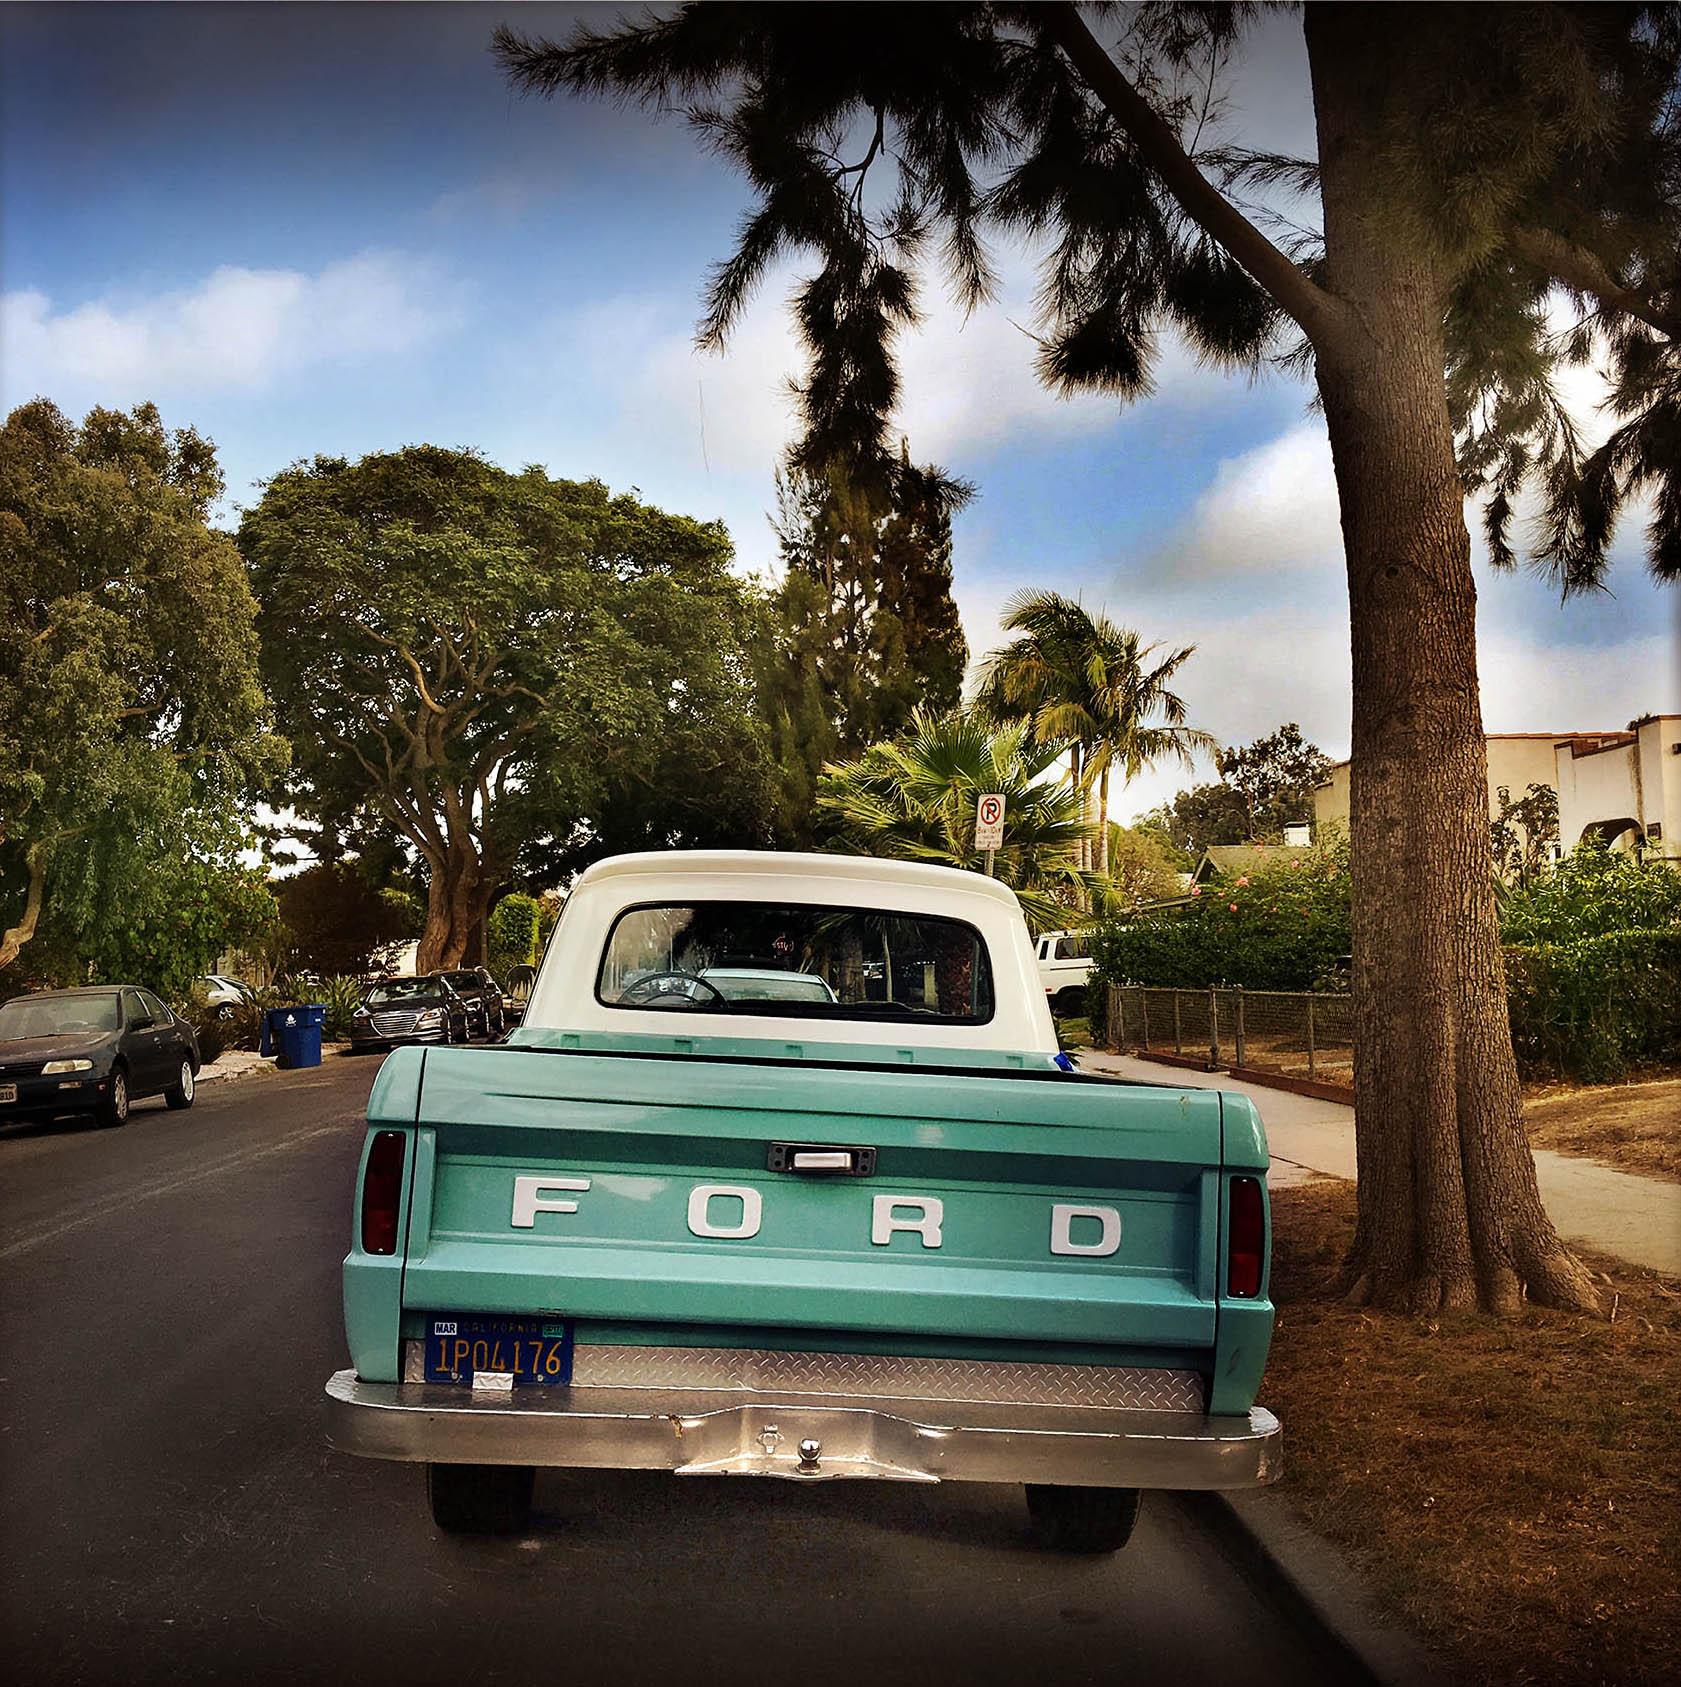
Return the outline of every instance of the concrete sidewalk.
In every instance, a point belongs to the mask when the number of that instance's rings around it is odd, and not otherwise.
[[[1534,1154],[1542,1199],[1563,1239],[1614,1254],[1637,1265],[1681,1277],[1681,1185],[1616,1170],[1587,1159],[1537,1149]],[[1077,1062],[1083,1070],[1171,1087],[1217,1088],[1246,1095],[1256,1103],[1265,1124],[1272,1160],[1271,1186],[1286,1187],[1319,1173],[1352,1180],[1357,1174],[1353,1107],[1234,1080],[1224,1074],[1175,1069],[1131,1057],[1080,1051]]]

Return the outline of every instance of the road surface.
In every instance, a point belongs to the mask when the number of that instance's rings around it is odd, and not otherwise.
[[[1130,1548],[1113,1559],[1057,1558],[1027,1544],[1019,1490],[994,1486],[779,1482],[637,1473],[540,1473],[533,1529],[514,1541],[452,1540],[432,1528],[419,1468],[354,1461],[324,1447],[320,1387],[344,1360],[337,1291],[372,1060],[332,1056],[322,1068],[206,1088],[188,1113],[142,1102],[121,1131],[68,1126],[0,1129],[0,1658],[15,1683],[485,1683],[811,1683],[1260,1683],[1336,1679],[1336,1666],[1223,1553],[1197,1505],[1153,1494]]]

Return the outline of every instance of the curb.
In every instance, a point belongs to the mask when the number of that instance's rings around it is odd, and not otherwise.
[[[1354,1103],[1353,1086],[1332,1081],[1301,1078],[1269,1069],[1240,1066],[1211,1066],[1206,1057],[1178,1056],[1154,1051],[1094,1049],[1089,1052],[1120,1055],[1167,1067],[1192,1070],[1212,1074],[1218,1073],[1258,1086],[1349,1105]]]
[[[1303,1626],[1315,1631],[1329,1652],[1340,1662],[1342,1678],[1392,1687],[1452,1678],[1450,1669],[1419,1638],[1387,1617],[1340,1550],[1298,1521],[1281,1498],[1258,1490],[1184,1495],[1194,1513],[1218,1539],[1230,1558]]]

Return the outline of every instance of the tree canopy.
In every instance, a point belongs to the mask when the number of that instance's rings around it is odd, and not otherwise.
[[[760,691],[779,777],[779,832],[796,843],[810,843],[816,818],[813,803],[818,773],[826,761],[848,757],[902,729],[919,706],[940,714],[959,705],[968,652],[952,593],[952,515],[970,493],[936,468],[913,465],[904,447],[885,491],[860,488],[838,470],[821,476],[795,467],[778,476],[776,521],[783,575],[771,601],[768,635],[760,644]]]
[[[206,520],[223,487],[212,444],[189,428],[170,433],[151,404],[127,413],[95,408],[78,427],[44,399],[14,409],[0,432],[0,910],[0,969],[20,961],[39,977],[133,977],[170,991],[273,919],[273,903],[239,861],[248,794],[285,762],[286,745],[270,731],[259,677],[255,608],[237,551]]]
[[[420,965],[457,964],[480,933],[495,896],[522,864],[534,871],[600,848],[603,832],[659,845],[748,828],[763,810],[766,773],[743,642],[758,612],[751,592],[730,573],[730,542],[720,526],[666,513],[595,483],[552,479],[538,467],[510,474],[471,452],[420,446],[357,461],[321,457],[274,476],[239,532],[261,608],[264,673],[300,751],[285,798],[336,833],[394,829],[424,865],[429,889]]]

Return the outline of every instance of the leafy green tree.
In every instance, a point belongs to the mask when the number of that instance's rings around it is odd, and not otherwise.
[[[1530,1299],[1596,1310],[1594,1281],[1562,1245],[1539,1200],[1507,1020],[1491,868],[1466,487],[1485,492],[1497,563],[1519,490],[1538,481],[1553,523],[1538,556],[1568,591],[1600,580],[1616,515],[1635,493],[1650,496],[1649,563],[1662,578],[1681,576],[1681,453],[1676,450],[1681,331],[1681,126],[1674,122],[1681,16],[1649,5],[1303,7],[1319,157],[1295,160],[1237,144],[1199,150],[1220,67],[1239,51],[1253,7],[1221,4],[1087,9],[1064,4],[893,7],[708,5],[577,32],[565,47],[499,30],[494,45],[516,87],[609,95],[686,112],[706,144],[745,173],[759,200],[709,286],[702,341],[722,342],[768,267],[796,252],[814,257],[794,301],[809,356],[796,460],[866,476],[885,459],[899,389],[894,337],[917,320],[919,270],[933,257],[972,307],[994,292],[988,228],[1045,244],[1039,372],[1051,386],[1135,398],[1150,392],[1160,329],[1173,329],[1209,360],[1252,372],[1277,355],[1314,375],[1339,489],[1352,627],[1359,1220],[1347,1270],[1351,1296],[1389,1306],[1517,1308]],[[1617,433],[1605,450],[1584,455],[1553,376],[1574,355],[1609,359]],[[1253,196],[1281,185],[1319,203],[1321,226],[1270,238]],[[1564,333],[1549,308],[1563,294]]]
[[[974,845],[976,803],[981,793],[1002,793],[1006,799],[1004,846],[995,854],[994,875],[1016,892],[1031,926],[1040,931],[1069,925],[1079,901],[1102,885],[1080,862],[1092,828],[1079,795],[1065,783],[1045,778],[1060,758],[1060,747],[1036,742],[1025,720],[996,725],[974,711],[937,716],[918,709],[904,735],[869,748],[860,758],[827,766],[819,783],[818,804],[834,821],[836,842],[851,852],[930,862],[970,870],[984,869],[984,856]]]
[[[238,554],[206,521],[223,485],[211,443],[189,429],[168,432],[151,404],[126,413],[96,408],[76,427],[45,399],[16,408],[0,430],[0,971],[13,966],[37,939],[44,947],[28,964],[66,978],[131,976],[170,990],[273,915],[237,860],[246,836],[239,818],[250,790],[284,763],[285,744],[267,730],[252,599]]]
[[[667,514],[595,483],[553,480],[537,467],[512,475],[473,453],[421,446],[358,461],[321,457],[274,476],[239,531],[261,609],[264,667],[277,707],[299,746],[295,774],[283,797],[334,834],[396,833],[425,866],[428,902],[417,963],[425,970],[483,954],[484,917],[520,863],[536,871],[545,856],[599,847],[604,813],[622,829],[667,842],[685,837],[690,815],[712,813],[765,773],[742,637],[754,614],[750,591],[730,573],[730,543],[721,527]]]
[[[1315,791],[1331,764],[1324,752],[1304,738],[1297,723],[1291,722],[1248,745],[1223,752],[1215,760],[1223,781],[1241,798],[1247,818],[1247,839],[1256,842],[1278,838],[1288,824],[1313,821]]]
[[[1303,738],[1296,723],[1289,723],[1250,744],[1221,752],[1215,761],[1222,774],[1221,782],[1198,785],[1175,795],[1171,802],[1150,813],[1142,823],[1166,836],[1195,863],[1209,846],[1282,841],[1284,826],[1313,818],[1313,793],[1330,764],[1323,752]]]
[[[1251,842],[1248,810],[1240,794],[1231,785],[1223,782],[1201,784],[1178,793],[1170,802],[1146,815],[1141,824],[1160,833],[1194,865],[1211,845]]]
[[[1489,829],[1497,874],[1505,881],[1528,884],[1547,871],[1552,862],[1554,847],[1559,843],[1559,804],[1557,791],[1549,785],[1531,782],[1523,798],[1513,798],[1508,786],[1496,787],[1498,812]]]
[[[1093,824],[1095,847],[1088,865],[1101,876],[1107,871],[1107,822],[1110,775],[1115,768],[1128,781],[1156,761],[1171,755],[1188,764],[1197,749],[1214,749],[1211,736],[1186,724],[1184,703],[1167,685],[1195,648],[1173,649],[1155,661],[1160,645],[1142,645],[1138,634],[1052,590],[1019,592],[1006,606],[1003,628],[1019,636],[987,658],[978,701],[994,719],[1026,718],[1037,742],[1068,750],[1071,782],[1082,798]]]
[[[407,890],[379,882],[364,861],[348,859],[314,864],[275,882],[282,929],[277,953],[278,970],[288,974],[302,971],[329,977],[367,974],[373,969],[376,951],[419,937],[423,921],[422,904]]]
[[[970,491],[934,468],[913,466],[904,447],[883,490],[864,490],[839,472],[824,476],[793,468],[777,477],[777,531],[784,574],[772,602],[771,635],[762,646],[760,691],[780,778],[783,832],[798,843],[811,841],[815,784],[822,765],[899,732],[919,706],[941,713],[959,704],[968,652],[952,593],[952,515]]]
[[[1111,822],[1109,828],[1107,856],[1108,904],[1127,908],[1161,901],[1180,894],[1181,854],[1159,833],[1145,828],[1125,826]]]

